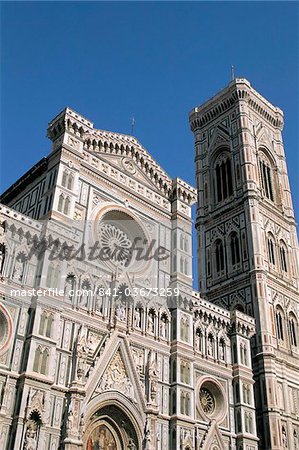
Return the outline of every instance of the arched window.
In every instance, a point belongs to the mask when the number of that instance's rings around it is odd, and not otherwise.
[[[224,250],[222,241],[219,239],[217,239],[214,245],[214,250],[215,266],[216,272],[219,273],[224,270]]]
[[[275,314],[276,327],[276,331],[277,337],[278,339],[283,341],[284,339],[283,320],[283,316],[282,312],[278,307]]]
[[[210,252],[210,248],[208,248],[207,251],[206,256],[207,254],[206,258],[207,264],[207,275],[210,276],[211,274],[211,263]]]
[[[280,244],[280,260],[281,270],[286,273],[288,272],[287,263],[287,249],[285,244],[281,239]]]
[[[47,348],[43,349],[39,346],[36,350],[35,355],[33,369],[34,372],[40,373],[46,375],[48,370],[49,351]]]
[[[74,175],[66,169],[63,172],[61,184],[65,187],[70,190],[73,188]]]
[[[67,196],[62,195],[64,194],[60,194],[58,204],[58,211],[64,213],[62,214],[68,215],[70,207],[70,198]]]
[[[49,354],[48,349],[45,349],[43,352],[42,356],[41,361],[40,373],[43,374],[47,374],[48,364]]]
[[[260,172],[261,184],[262,190],[265,196],[272,201],[274,201],[273,182],[272,170],[271,166],[269,162],[264,155],[260,157],[259,164]]]
[[[180,410],[181,414],[185,414],[185,400],[186,394],[185,392],[181,392],[180,397]]]
[[[269,263],[273,265],[275,265],[275,249],[274,238],[270,233],[268,236],[268,255]]]
[[[58,211],[62,212],[63,211],[64,199],[64,198],[63,194],[60,194],[58,204]]]
[[[39,330],[39,334],[47,337],[51,337],[52,331],[52,327],[54,320],[53,314],[50,313],[46,311],[44,311],[41,316],[40,321]]]
[[[215,166],[215,197],[217,202],[220,202],[231,196],[233,193],[232,174],[231,165],[231,161],[230,157],[226,154],[222,154],[217,160]]]
[[[230,244],[231,262],[232,266],[234,266],[239,263],[240,263],[240,249],[239,240],[238,236],[236,232],[232,232],[230,236]]]
[[[66,216],[69,213],[70,201],[69,197],[66,197],[65,200],[64,205],[64,209],[63,211]]]
[[[73,181],[74,179],[73,174],[70,173],[69,175],[67,187],[70,191],[73,187]]]
[[[40,363],[43,351],[42,353],[42,351],[41,347],[38,347],[35,352],[35,356],[34,360],[33,369],[34,372],[39,372]]]
[[[51,262],[48,267],[47,274],[46,282],[46,286],[49,288],[55,288],[57,287],[60,270],[60,268],[58,265],[54,266]]]
[[[289,316],[289,325],[290,339],[291,345],[297,347],[297,321],[295,316],[291,313]]]
[[[185,403],[185,415],[189,416],[190,415],[191,403],[190,398],[190,394],[188,393],[186,394]]]
[[[190,384],[190,366],[188,362],[186,361],[181,361],[180,366],[180,378],[182,383]]]

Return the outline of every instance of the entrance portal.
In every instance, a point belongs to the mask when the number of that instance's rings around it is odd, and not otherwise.
[[[138,450],[138,439],[135,428],[132,422],[126,414],[120,408],[115,405],[108,405],[99,409],[90,419],[86,429],[84,443],[84,450]]]

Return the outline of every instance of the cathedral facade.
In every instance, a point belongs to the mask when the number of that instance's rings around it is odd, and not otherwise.
[[[297,320],[298,316],[298,268],[296,232],[281,136],[283,115],[254,90],[245,79],[236,79],[211,100],[190,112],[190,124],[195,137],[197,190],[179,178],[171,179],[135,137],[96,129],[92,122],[68,107],[49,123],[48,136],[52,142],[51,152],[27,172],[1,196],[0,252],[1,288],[0,311],[0,374],[1,400],[0,449],[11,450],[243,450],[298,448],[299,381]],[[197,207],[196,229],[198,234],[199,293],[192,288],[192,229],[191,208],[195,203]]]

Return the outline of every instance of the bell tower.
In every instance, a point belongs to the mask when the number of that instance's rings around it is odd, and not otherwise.
[[[257,412],[257,423],[261,449],[299,448],[299,346],[298,325],[299,309],[298,286],[298,247],[295,221],[282,139],[283,113],[259,94],[246,79],[236,78],[224,89],[202,105],[193,109],[190,114],[190,123],[195,139],[195,160],[198,197],[196,226],[198,239],[199,289],[202,295],[212,302],[228,309],[237,309],[253,316],[256,320],[257,332],[252,341],[252,351],[255,380],[255,397]]]

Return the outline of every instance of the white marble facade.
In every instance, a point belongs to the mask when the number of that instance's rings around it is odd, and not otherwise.
[[[192,230],[191,207],[197,200],[197,191],[179,178],[172,180],[134,137],[96,129],[90,121],[68,107],[49,123],[48,135],[52,142],[52,151],[2,195],[0,239],[1,250],[0,357],[1,407],[0,448],[12,450],[144,449],[149,450],[256,450],[258,446],[254,382],[250,350],[262,345],[262,351],[278,357],[269,333],[255,340],[255,329],[261,330],[261,323],[270,321],[270,312],[263,320],[257,313],[253,296],[255,275],[263,284],[265,273],[251,271],[252,249],[248,242],[246,259],[242,248],[242,259],[235,253],[230,275],[239,270],[234,289],[225,281],[228,277],[227,266],[222,266],[220,246],[215,262],[213,244],[230,231],[249,237],[248,210],[244,202],[232,207],[227,201],[222,215],[214,214],[213,205],[202,203],[204,181],[207,177],[201,157],[197,158],[196,165],[199,182],[198,217],[201,295],[192,289]],[[282,404],[292,388],[294,414],[299,403],[295,369],[287,372],[276,361],[275,381],[271,367],[267,383],[281,382],[277,404]],[[158,249],[160,257],[138,259],[130,250],[134,237],[138,236],[144,251],[153,243],[152,253]],[[277,435],[278,444],[290,442],[290,420],[280,415],[282,429]],[[266,213],[266,205],[261,216],[251,217],[251,223],[271,228],[270,221],[262,220]],[[109,259],[94,258],[92,253],[96,243],[107,252]],[[204,127],[199,109],[190,123],[197,136],[197,127]],[[266,298],[278,304],[269,285],[267,290],[259,286]],[[268,368],[271,364],[261,357],[255,364],[257,377],[264,361]],[[247,174],[241,150],[233,156],[239,159],[242,172]],[[235,184],[227,188],[231,196],[238,191]],[[121,257],[111,250],[113,244],[122,250]],[[286,239],[286,245],[294,245],[294,234]],[[290,366],[296,350],[287,353]],[[207,253],[210,246],[211,260],[203,262]],[[281,293],[286,303],[287,289],[286,285]],[[279,351],[283,351],[283,339],[279,339]],[[298,317],[294,307],[290,319]],[[240,100],[236,97],[231,114]],[[238,189],[245,191],[243,179]],[[286,305],[282,304],[282,313],[286,315]],[[288,214],[291,208],[284,202]],[[202,144],[196,141],[196,150]]]

